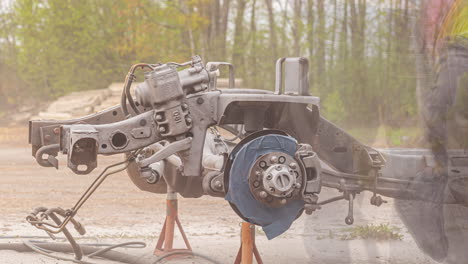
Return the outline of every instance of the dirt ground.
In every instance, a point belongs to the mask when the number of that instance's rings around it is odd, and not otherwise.
[[[343,222],[347,212],[347,202],[338,202],[324,207],[310,216],[304,215],[295,222],[289,231],[277,238],[268,242],[261,229],[257,229],[257,246],[265,263],[434,263],[427,257],[421,253],[395,212],[392,201],[377,208],[369,204],[370,194],[360,194],[355,204],[355,225],[377,224],[384,223],[400,228],[402,239],[397,241],[345,240],[340,239],[350,228]],[[36,206],[70,208],[104,166],[122,160],[122,156],[100,157],[98,169],[89,175],[74,175],[66,166],[66,157],[60,157],[60,170],[40,167],[31,155],[26,136],[26,129],[18,129],[15,133],[5,136],[0,129],[1,142],[0,147],[0,243],[17,242],[22,240],[9,238],[7,236],[46,235],[43,231],[37,230],[25,222],[25,216]],[[88,233],[78,242],[120,243],[130,241],[144,241],[149,245],[143,249],[118,249],[139,256],[150,258],[164,221],[165,207],[165,196],[142,192],[133,185],[125,173],[120,173],[109,177],[75,217],[86,227]],[[220,198],[203,197],[198,199],[179,199],[180,219],[195,252],[206,255],[223,263],[233,263],[239,246],[240,219],[231,209],[225,200]],[[32,253],[20,253],[13,251],[0,251],[0,263],[68,263]],[[166,263],[209,263],[197,257],[183,260],[171,260]],[[335,195],[334,191],[324,189],[321,199]],[[176,245],[182,246],[181,237],[176,236]],[[99,260],[95,263],[112,263]]]

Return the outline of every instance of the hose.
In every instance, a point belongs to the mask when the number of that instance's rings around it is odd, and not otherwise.
[[[156,264],[161,262],[163,260],[171,256],[184,254],[189,255],[195,256],[206,260],[212,263],[219,264],[221,264],[221,262],[219,262],[205,255],[200,254],[192,251],[193,252],[182,252],[174,251],[165,254],[157,258],[152,264]]]
[[[153,67],[149,64],[144,63],[140,63],[132,66],[129,71],[126,77],[124,86],[121,97],[121,108],[123,113],[126,118],[130,116],[127,106],[127,101],[128,101],[132,109],[137,115],[141,113],[136,105],[130,92],[131,85],[135,78],[136,78],[134,74],[137,68],[139,67],[144,68],[148,68],[152,70],[153,70]]]
[[[13,250],[19,252],[29,252],[33,251],[52,258],[81,264],[92,263],[92,262],[59,256],[53,253],[70,253],[74,252],[72,247],[67,243],[51,243],[45,242],[39,243],[28,240],[26,240],[21,243],[0,243],[0,250]],[[131,244],[134,245],[142,245],[146,246],[146,244],[142,242],[128,242],[126,243],[116,244],[108,248],[102,249],[92,246],[80,245],[81,249],[86,257],[101,257],[109,260],[135,264],[147,264],[139,257],[124,253],[110,250],[117,247],[127,246]]]

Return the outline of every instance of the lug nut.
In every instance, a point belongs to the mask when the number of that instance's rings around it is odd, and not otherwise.
[[[214,184],[216,188],[220,189],[222,186],[221,182],[219,181],[215,181],[215,184]]]
[[[271,163],[273,164],[278,162],[278,157],[276,156],[272,156],[270,160]]]
[[[259,195],[261,198],[265,198],[269,195],[264,191],[261,191],[260,193],[259,191]]]
[[[293,169],[295,169],[297,166],[297,164],[293,162],[289,164],[289,167]]]
[[[255,174],[256,176],[260,176],[261,174],[262,173],[258,170],[256,170]]]
[[[296,183],[294,187],[298,189],[302,188],[301,187],[301,184],[300,183]]]
[[[285,205],[287,201],[285,200],[287,199],[281,199],[280,202],[282,205]]]
[[[287,160],[286,159],[284,156],[280,156],[278,160],[280,164],[281,163],[282,164],[283,163]]]
[[[259,162],[259,166],[262,168],[266,167],[266,162],[262,160],[262,161]]]
[[[257,180],[253,182],[253,186],[254,188],[258,188],[260,186],[260,182]]]

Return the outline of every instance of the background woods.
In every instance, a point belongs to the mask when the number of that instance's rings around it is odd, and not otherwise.
[[[71,91],[106,87],[110,82],[122,81],[131,63],[144,62],[187,61],[192,54],[199,54],[207,61],[230,61],[235,64],[237,77],[244,78],[244,86],[252,88],[273,89],[275,60],[279,57],[292,56],[304,56],[310,59],[311,93],[322,97],[322,109],[328,118],[343,125],[377,125],[398,126],[403,121],[409,123],[417,119],[416,84],[412,36],[416,5],[415,0],[192,0],[4,0],[0,2],[0,104],[3,108],[21,105],[25,98],[49,99]]]

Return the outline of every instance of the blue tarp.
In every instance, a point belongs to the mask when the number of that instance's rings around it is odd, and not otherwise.
[[[272,239],[287,231],[301,210],[304,206],[304,202],[300,200],[293,201],[282,207],[278,208],[269,207],[256,200],[251,193],[249,187],[248,178],[250,169],[258,158],[263,155],[272,152],[283,152],[288,154],[294,156],[297,146],[295,139],[287,136],[279,135],[267,135],[255,139],[245,145],[236,153],[232,153],[230,158],[234,159],[230,172],[229,189],[225,199],[236,205],[241,213],[249,222],[261,225],[268,239]]]

